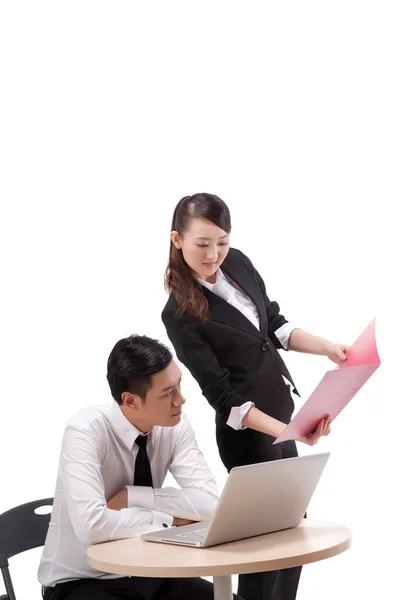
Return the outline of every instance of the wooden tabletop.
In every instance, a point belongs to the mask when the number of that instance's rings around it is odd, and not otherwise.
[[[275,570],[307,564],[335,556],[347,550],[351,544],[351,533],[346,527],[329,522],[306,519],[296,528],[203,549],[144,541],[139,537],[93,545],[88,548],[88,561],[91,566],[101,571],[117,574],[148,577],[176,577],[217,576]]]

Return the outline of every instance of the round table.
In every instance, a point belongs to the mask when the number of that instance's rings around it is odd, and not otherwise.
[[[166,578],[212,576],[214,583],[214,600],[230,600],[232,596],[232,588],[231,575],[276,570],[308,564],[335,556],[347,550],[351,544],[351,533],[346,527],[328,522],[309,519],[304,519],[300,525],[295,528],[203,549],[168,544],[148,542],[138,537],[94,545],[88,548],[88,562],[92,567],[101,571],[125,576],[158,577]]]

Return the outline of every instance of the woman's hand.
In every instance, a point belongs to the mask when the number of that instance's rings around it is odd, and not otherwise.
[[[346,354],[350,347],[349,345],[341,344],[336,344],[332,342],[328,342],[326,350],[326,356],[332,361],[337,364],[338,364],[346,360]]]
[[[311,446],[315,445],[319,440],[323,436],[329,435],[330,431],[330,425],[333,420],[329,417],[328,417],[321,420],[318,425],[315,431],[307,436],[302,436],[297,440]]]
[[[300,329],[294,329],[290,336],[287,349],[310,354],[326,356],[335,363],[338,364],[346,360],[346,354],[350,347],[349,345],[343,344],[336,344],[327,339],[315,336]]]

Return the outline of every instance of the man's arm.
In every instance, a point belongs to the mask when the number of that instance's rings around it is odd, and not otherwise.
[[[165,487],[159,490],[155,490],[155,507],[161,512],[169,512],[179,519],[186,519],[194,521],[201,521],[210,519],[218,503],[218,493],[215,479],[197,443],[194,432],[187,417],[183,413],[180,424],[176,428],[175,442],[171,462],[169,469],[180,488],[170,487]]]
[[[164,525],[171,526],[173,521],[172,513],[165,513],[155,507],[151,509],[137,506],[120,510],[114,510],[107,506],[101,472],[101,449],[96,432],[69,426],[66,430],[63,440],[60,463],[60,471],[63,481],[70,519],[75,533],[80,541],[86,545],[137,536],[149,531],[161,529]]]
[[[218,494],[215,480],[197,444],[193,430],[186,416],[182,415],[181,423],[174,428],[174,440],[173,451],[169,470],[180,487],[146,488],[146,494],[138,493],[138,486],[127,486],[127,490],[122,490],[108,501],[108,506],[116,510],[125,509],[131,505],[135,505],[144,508],[151,502],[153,507],[158,513],[174,515],[172,526],[178,526],[210,519],[216,507],[218,500]]]
[[[218,500],[216,482],[197,444],[193,430],[186,416],[182,415],[181,422],[174,429],[174,435],[172,455],[169,470],[180,487],[147,488],[149,496],[137,494],[137,486],[127,486],[127,495],[122,491],[110,501],[115,505],[123,507],[134,504],[145,507],[151,494],[154,509],[159,512],[174,515],[174,525],[180,525],[210,519],[216,507]]]
[[[113,510],[120,510],[128,507],[128,493],[127,488],[119,492],[107,502],[107,507]],[[182,519],[174,517],[172,523],[173,527],[191,524],[197,521],[186,519]]]

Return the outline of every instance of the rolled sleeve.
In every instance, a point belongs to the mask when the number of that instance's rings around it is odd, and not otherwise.
[[[238,407],[232,407],[229,417],[226,424],[236,430],[246,429],[242,423],[243,419],[247,414],[250,408],[254,406],[254,402],[249,401]]]
[[[274,332],[276,337],[277,337],[282,346],[285,350],[288,350],[289,339],[292,332],[298,327],[295,327],[288,322],[289,323],[286,323],[280,327]]]

